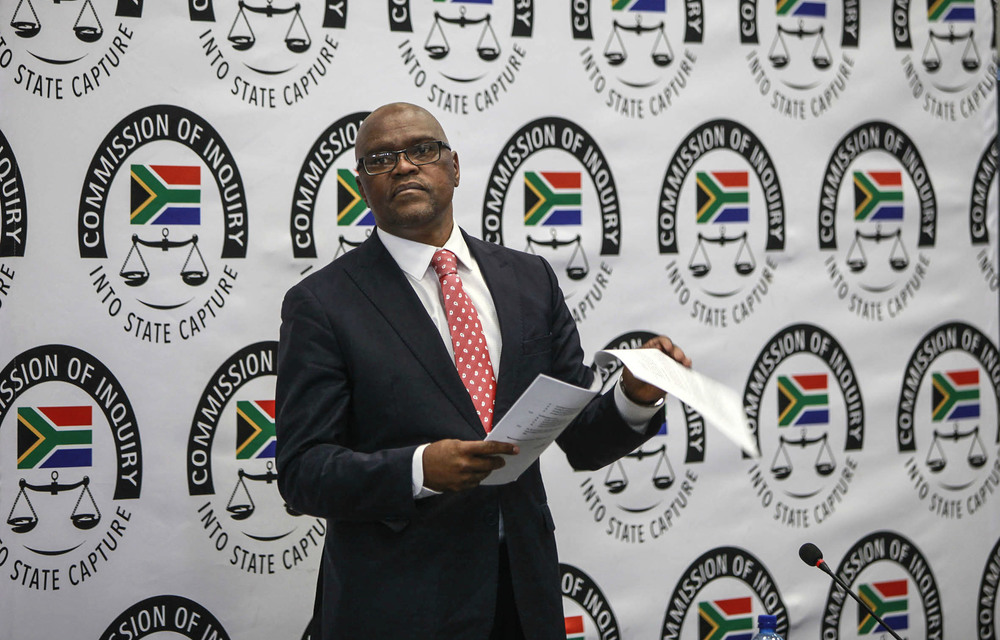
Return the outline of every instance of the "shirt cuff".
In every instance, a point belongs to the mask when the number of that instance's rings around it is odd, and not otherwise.
[[[642,405],[631,400],[625,393],[620,379],[614,386],[614,399],[618,412],[629,427],[638,432],[644,432],[649,420],[663,407],[665,399],[661,397],[654,405]]]
[[[424,444],[417,447],[413,454],[412,465],[412,487],[413,497],[417,499],[428,497],[441,494],[440,492],[427,488],[423,486],[424,475],[422,461],[422,455],[428,444]]]

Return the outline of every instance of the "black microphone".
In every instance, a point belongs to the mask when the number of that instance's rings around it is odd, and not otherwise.
[[[855,594],[845,582],[834,573],[823,559],[823,555],[819,548],[813,543],[804,543],[799,550],[799,557],[808,565],[817,567],[827,574],[866,611],[890,634],[897,640],[903,639],[879,616],[873,611],[871,607]]]

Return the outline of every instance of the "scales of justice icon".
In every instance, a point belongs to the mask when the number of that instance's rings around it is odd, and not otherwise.
[[[132,235],[131,246],[119,274],[123,278],[126,285],[133,287],[143,286],[150,278],[150,270],[142,253],[140,247],[159,249],[164,252],[187,246],[191,247],[180,269],[179,275],[184,283],[190,286],[198,286],[205,283],[209,276],[209,271],[198,246],[198,238],[197,234],[192,235],[190,239],[175,241],[169,239],[169,230],[165,227],[162,232],[162,237],[158,240],[143,240],[136,234]]]
[[[819,444],[813,467],[818,476],[828,476],[834,472],[837,466],[828,440],[828,436],[826,432],[814,437],[808,437],[804,429],[798,438],[779,435],[779,446],[773,459],[770,470],[776,480],[783,480],[791,476],[794,470],[791,456],[788,451],[788,447],[800,447],[804,450],[809,447]]]
[[[445,33],[444,25],[456,25],[463,30],[469,26],[483,24],[479,37],[475,46],[476,52],[479,58],[484,61],[489,62],[498,58],[501,52],[500,45],[492,26],[490,13],[478,18],[466,18],[466,8],[462,5],[459,17],[449,17],[441,15],[437,10],[434,14],[434,20],[424,44],[424,48],[430,58],[436,60],[440,60],[448,56],[452,50]]]
[[[668,456],[666,444],[662,444],[659,448],[648,450],[639,449],[628,454],[623,458],[635,460],[639,462],[646,458],[657,457],[657,461],[650,480],[653,487],[659,490],[665,490],[672,486],[676,477]],[[604,485],[609,493],[618,494],[624,491],[629,485],[629,480],[625,471],[625,467],[620,459],[610,465],[604,481]]]
[[[947,34],[940,34],[929,28],[928,39],[922,57],[922,63],[927,73],[935,73],[941,68],[942,62],[941,54],[937,42],[947,43],[951,46],[964,42],[965,46],[961,59],[961,66],[966,72],[973,73],[980,69],[981,59],[974,38],[974,31],[971,27],[966,34],[956,34],[952,24]]]
[[[732,236],[727,236],[724,225],[718,237],[710,237],[700,232],[697,235],[697,241],[692,253],[688,266],[692,276],[699,278],[708,275],[713,268],[705,244],[723,247],[729,243],[740,242],[734,258],[733,267],[736,273],[742,276],[750,275],[756,269],[756,261],[748,244],[748,231]]]
[[[72,28],[77,39],[86,43],[93,43],[101,38],[104,31],[91,0],[85,0]],[[16,36],[24,38],[31,38],[37,35],[41,30],[42,24],[30,0],[19,0],[10,24]],[[54,0],[57,4],[74,0]]]
[[[884,241],[893,240],[893,244],[887,259],[889,265],[893,271],[903,271],[910,265],[909,257],[902,242],[902,229],[898,228],[891,232],[883,232],[879,224],[874,233],[865,233],[859,229],[855,229],[854,239],[848,251],[846,258],[846,264],[852,272],[859,273],[865,270],[869,264],[868,258],[864,248],[865,243],[874,243],[878,245]]]
[[[985,448],[980,438],[978,425],[966,431],[961,431],[958,422],[954,422],[952,432],[944,432],[934,429],[932,441],[925,462],[932,473],[941,473],[946,467],[948,462],[942,442],[951,442],[957,444],[967,439],[971,442],[965,458],[969,467],[975,469],[984,466],[987,461],[987,456]]]
[[[578,281],[586,277],[590,273],[589,263],[582,245],[582,239],[579,233],[573,239],[562,240],[558,239],[556,229],[551,228],[551,238],[547,240],[539,240],[527,234],[525,252],[538,255],[534,248],[538,246],[550,248],[554,251],[567,247],[572,247],[572,252],[565,268],[566,274],[571,280]]]
[[[674,53],[666,34],[664,21],[652,26],[642,26],[640,14],[636,16],[634,25],[624,25],[615,20],[603,53],[609,65],[618,66],[626,62],[629,57],[622,34],[630,33],[638,37],[653,33],[655,37],[650,50],[650,58],[655,65],[661,67],[669,66],[674,59]]]
[[[826,41],[824,28],[822,25],[814,29],[806,29],[801,19],[797,28],[793,29],[777,24],[777,32],[769,50],[768,58],[774,68],[783,69],[791,63],[791,54],[786,40],[786,36],[797,38],[803,42],[807,38],[815,38],[816,41],[811,52],[811,61],[814,68],[820,70],[824,70],[830,67],[832,63],[832,56]]]
[[[348,238],[342,234],[339,236],[337,249],[334,256],[334,259],[338,258],[349,251],[362,245],[367,238],[371,235],[371,229],[367,229],[365,236],[365,239],[355,241]]]
[[[251,49],[255,44],[257,39],[246,13],[262,15],[269,19],[292,14],[289,26],[284,37],[286,48],[293,53],[303,53],[309,49],[312,42],[301,16],[301,4],[297,3],[289,7],[283,8],[274,7],[271,0],[267,0],[266,5],[256,6],[242,0],[238,0],[239,9],[227,37],[236,51],[245,51]]]
[[[39,517],[32,503],[28,492],[56,496],[61,493],[80,489],[75,505],[69,517],[74,527],[81,530],[93,529],[101,521],[101,514],[89,488],[90,480],[86,475],[79,482],[60,483],[58,471],[53,470],[51,474],[51,482],[47,484],[31,484],[22,477],[19,481],[19,490],[6,522],[14,533],[26,533],[32,531],[39,522]]]
[[[262,482],[268,485],[274,485],[278,477],[272,461],[267,461],[266,472],[257,474],[249,473],[242,468],[238,469],[237,476],[237,481],[226,507],[232,519],[240,521],[250,518],[256,510],[256,506],[246,481],[257,482]],[[287,513],[292,516],[300,516],[301,514],[289,507],[286,502],[284,506]]]

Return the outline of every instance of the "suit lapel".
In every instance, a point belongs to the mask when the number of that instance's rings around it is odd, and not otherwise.
[[[517,365],[523,341],[521,303],[521,296],[512,267],[503,255],[500,247],[471,237],[463,232],[466,242],[477,262],[492,296],[497,313],[501,331],[502,349],[497,377],[497,391],[495,399],[495,420],[499,420],[516,399],[511,385],[504,382],[513,379],[512,372]]]
[[[376,232],[360,247],[355,250],[358,254],[358,262],[345,268],[347,273],[404,342],[427,373],[480,437],[485,437],[485,432],[466,389],[462,383],[453,360],[449,356],[438,332],[405,276],[379,239]],[[394,363],[386,363],[387,368]]]

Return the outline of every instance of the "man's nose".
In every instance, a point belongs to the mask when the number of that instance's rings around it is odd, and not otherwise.
[[[405,153],[401,152],[398,156],[396,164],[394,168],[394,173],[411,173],[419,170],[417,165],[413,164],[409,159]]]

